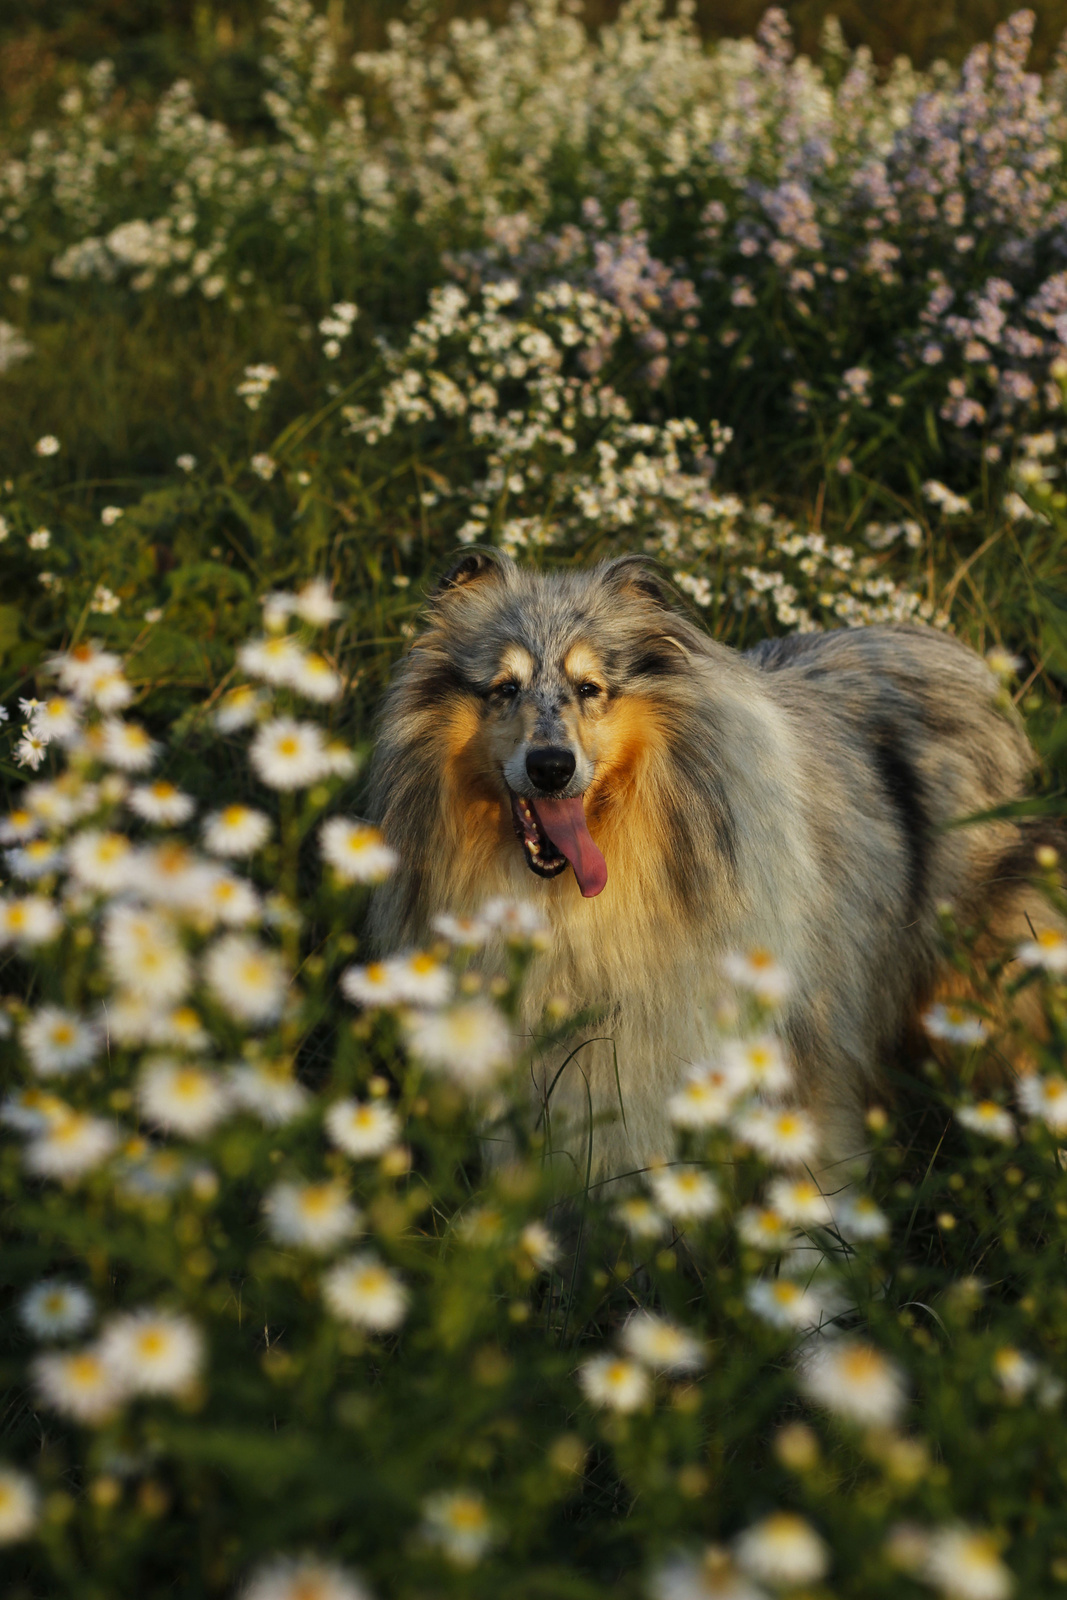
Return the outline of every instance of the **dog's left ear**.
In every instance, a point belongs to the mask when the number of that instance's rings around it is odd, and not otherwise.
[[[677,597],[665,572],[649,557],[635,553],[619,557],[607,563],[602,570],[604,582],[621,592],[631,592],[653,602],[665,610],[673,611],[677,604]]]
[[[431,598],[436,599],[452,591],[484,582],[504,582],[513,564],[508,556],[493,546],[470,546],[455,556],[433,590]]]

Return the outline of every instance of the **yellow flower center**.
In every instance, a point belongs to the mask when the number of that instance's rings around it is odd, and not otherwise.
[[[71,1044],[76,1036],[75,1031],[68,1022],[60,1022],[55,1024],[51,1030],[51,1040],[54,1045],[61,1047]]]
[[[338,1192],[333,1184],[324,1183],[308,1186],[304,1191],[300,1200],[301,1209],[310,1216],[320,1216],[328,1213],[339,1204]]]
[[[78,1387],[93,1388],[99,1385],[103,1376],[102,1366],[98,1358],[90,1354],[83,1353],[69,1358],[67,1370],[70,1381]]]
[[[223,811],[221,819],[227,827],[237,827],[244,821],[247,814],[247,809],[240,805],[235,804],[226,807]]]
[[[166,1352],[168,1340],[162,1330],[154,1329],[148,1329],[139,1334],[136,1343],[138,1354],[147,1359],[157,1358]]]
[[[480,1531],[485,1526],[487,1519],[484,1506],[474,1499],[464,1497],[456,1500],[451,1507],[449,1519],[455,1529],[460,1532]]]
[[[278,741],[277,750],[278,754],[287,757],[292,757],[299,753],[299,742],[293,735],[286,735]]]
[[[875,1351],[864,1348],[860,1348],[847,1353],[842,1363],[843,1370],[849,1380],[861,1384],[882,1377],[884,1370],[884,1364],[881,1357]]]
[[[173,1082],[174,1092],[181,1098],[185,1100],[194,1100],[203,1096],[207,1088],[203,1075],[196,1068],[183,1068],[176,1073]]]

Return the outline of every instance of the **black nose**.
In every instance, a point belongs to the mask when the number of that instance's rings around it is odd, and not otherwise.
[[[526,769],[531,782],[542,791],[554,791],[564,788],[574,774],[576,763],[575,755],[567,748],[547,746],[529,750],[526,759]]]

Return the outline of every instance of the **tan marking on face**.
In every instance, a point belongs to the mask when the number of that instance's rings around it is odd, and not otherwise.
[[[513,838],[510,808],[506,803],[497,766],[477,706],[461,703],[450,710],[438,735],[443,748],[444,780],[442,806],[451,849],[485,855],[500,844]]]
[[[586,795],[586,814],[590,823],[613,830],[637,825],[638,815],[648,811],[647,796],[643,800],[638,791],[665,754],[665,735],[659,708],[652,700],[642,696],[625,696],[605,706],[597,725],[592,743],[596,769],[594,779]]]
[[[497,671],[493,680],[493,687],[508,681],[515,681],[523,688],[529,687],[536,669],[536,661],[529,651],[519,644],[514,643],[507,646],[502,653]]]
[[[602,663],[598,655],[587,643],[580,641],[570,648],[563,662],[564,670],[576,690],[583,682],[595,682],[603,691],[606,687],[606,679]]]

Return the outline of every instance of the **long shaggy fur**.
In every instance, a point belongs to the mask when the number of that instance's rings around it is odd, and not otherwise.
[[[1033,752],[984,661],[954,638],[916,626],[876,627],[773,640],[744,655],[717,643],[681,614],[657,577],[629,558],[582,572],[534,573],[490,553],[471,552],[441,587],[385,701],[373,773],[373,804],[402,867],[377,899],[375,936],[387,948],[424,939],[437,912],[474,913],[496,893],[536,900],[551,920],[553,945],[535,964],[524,1013],[533,1036],[550,999],[601,1018],[579,1038],[539,1059],[537,1093],[542,1099],[566,1055],[582,1044],[550,1096],[551,1138],[584,1170],[591,1138],[593,1175],[606,1178],[641,1168],[672,1149],[664,1105],[687,1065],[711,1053],[724,953],[768,948],[793,975],[793,989],[781,1016],[801,1099],[818,1120],[827,1165],[861,1153],[868,1096],[936,984],[940,962],[938,906],[948,901],[966,924],[990,923],[1004,937],[1022,937],[1050,916],[1025,879],[1033,851],[1018,823],[946,826],[1021,796],[1034,766]],[[585,900],[571,871],[547,880],[530,872],[514,830],[508,782],[523,751],[547,740],[576,750],[588,828],[608,864],[607,888]]]

